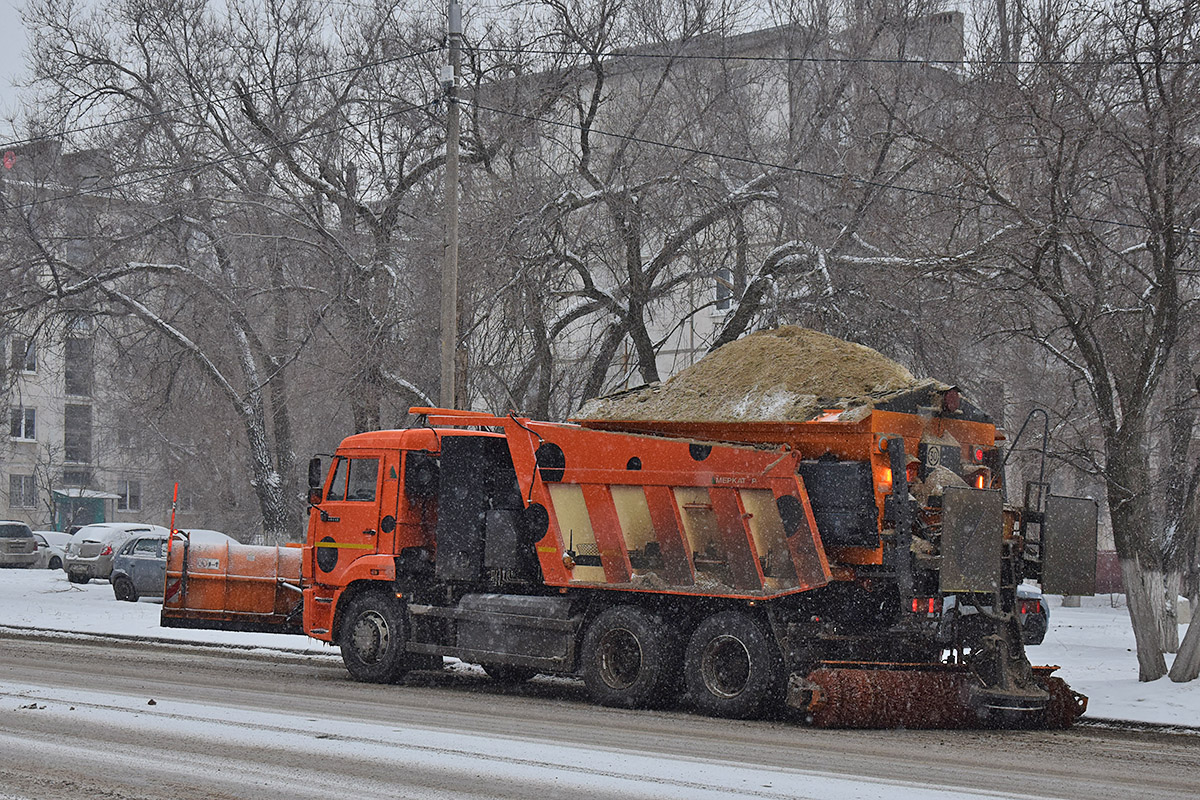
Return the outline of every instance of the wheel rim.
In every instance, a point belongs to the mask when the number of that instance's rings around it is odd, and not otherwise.
[[[598,647],[599,671],[602,680],[611,688],[621,690],[630,688],[636,681],[641,672],[642,660],[642,652],[639,640],[628,629],[616,628],[607,631],[601,636]]]
[[[739,639],[730,635],[720,635],[710,640],[705,647],[701,663],[701,670],[704,683],[709,692],[716,696],[724,698],[733,698],[742,693],[749,682],[751,670],[751,657],[746,645]]]
[[[350,642],[358,659],[367,664],[375,664],[380,663],[388,649],[390,639],[390,630],[386,620],[378,611],[370,610],[360,615],[356,621],[351,632]]]

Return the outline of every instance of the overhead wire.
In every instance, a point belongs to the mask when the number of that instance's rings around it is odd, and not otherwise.
[[[839,175],[793,165],[765,161],[750,157],[712,151],[685,145],[647,139],[633,135],[591,127],[586,128],[580,124],[547,119],[515,111],[495,108],[473,101],[465,101],[482,110],[523,119],[527,121],[596,134],[602,136],[686,153],[829,180],[850,182],[862,186],[965,203],[975,202],[974,198],[932,190],[881,182],[850,175]],[[1149,226],[1120,221],[1069,214],[1063,215],[1077,221],[1104,224],[1138,230],[1150,230]],[[1189,235],[1197,235],[1192,231],[1183,231]]]
[[[966,64],[980,64],[1002,66],[1105,66],[1112,65],[1135,66],[1151,66],[1150,62],[1124,58],[1112,59],[1036,59],[964,58],[954,59],[880,57],[842,56],[794,56],[742,55],[723,53],[697,53],[629,50],[612,50],[597,52],[579,50],[494,46],[474,46],[470,49],[477,52],[510,53],[604,59],[661,59],[685,61],[723,61],[800,64],[855,64],[955,66]],[[1158,60],[1151,63],[1165,66],[1200,66],[1200,58]]]
[[[977,63],[1005,66],[1100,66],[1108,64],[1142,64],[1132,60],[1012,59],[966,59],[896,58],[841,56],[784,56],[623,51],[615,50],[594,53],[580,50],[475,45],[466,47],[468,51],[486,53],[509,53],[607,59],[659,59],[701,61],[821,64],[927,65],[948,66]],[[357,72],[374,67],[418,57],[444,49],[443,43],[408,54],[376,60],[353,66],[283,82],[273,86],[249,90],[248,94],[259,94]],[[238,99],[238,94],[229,94],[205,100],[173,107],[161,111],[123,117],[57,131],[55,135],[62,136],[92,131],[133,122],[150,120],[163,115],[197,109],[209,104]],[[44,140],[44,135],[0,142],[0,149],[18,148]],[[1198,59],[1164,60],[1155,62],[1165,66],[1190,66],[1200,64]]]
[[[750,157],[712,151],[592,127],[587,130],[596,135],[738,163],[829,180],[846,181],[861,186],[961,202],[973,202],[972,198],[934,190],[882,182],[850,175],[837,175],[792,164],[773,163]],[[171,170],[108,184],[93,190],[76,190],[68,194],[8,206],[8,208],[27,209],[40,202],[56,202],[140,185],[262,154],[286,145],[293,145],[349,129],[361,124],[377,122],[398,114],[427,107],[433,103],[409,105],[374,117],[319,131],[283,142],[203,160]],[[374,61],[249,91],[255,94],[352,73],[380,65],[407,60],[441,50],[439,45],[402,55]],[[63,134],[78,133],[126,123],[153,119],[214,103],[239,99],[241,95],[234,93],[225,96],[161,111],[101,122],[64,131]],[[739,60],[785,62],[811,60],[803,58],[764,56],[692,55],[622,53],[613,51],[611,57],[663,57],[700,58],[708,60]],[[538,117],[513,110],[493,108],[468,99],[466,102],[482,110],[557,127],[584,130],[582,125]],[[1081,221],[1149,231],[1149,226],[1107,219],[1068,214],[1067,217]],[[540,52],[546,54],[587,56],[584,52],[475,47],[477,51],[508,52]],[[831,59],[820,59],[840,63],[853,62],[895,64],[900,63],[932,63],[927,60],[865,59]],[[27,139],[0,145],[0,149],[34,143],[39,139]]]
[[[439,101],[431,101],[426,103],[409,104],[401,108],[394,108],[385,113],[364,119],[290,138],[282,142],[274,143],[213,158],[208,158],[165,171],[102,185],[94,189],[80,189],[55,196],[43,197],[21,203],[13,203],[0,206],[4,209],[29,210],[41,204],[62,202],[83,197],[105,197],[117,190],[155,182],[180,175],[185,175],[209,168],[274,151],[368,124],[379,122],[400,114],[422,109],[435,105]]]
[[[231,93],[225,95],[167,108],[160,111],[127,116],[55,131],[54,136],[63,137],[131,123],[157,119],[174,114],[228,101],[241,99],[241,93]],[[357,72],[375,67],[419,57],[443,49],[441,44],[410,53],[367,62],[339,69],[282,82],[266,87],[247,89],[246,95],[258,95]],[[28,146],[45,140],[50,137],[44,135],[0,142],[0,151]]]

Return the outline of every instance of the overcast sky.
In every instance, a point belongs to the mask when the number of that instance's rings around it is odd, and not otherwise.
[[[14,86],[24,73],[25,35],[18,8],[24,3],[13,0],[0,0],[3,5],[3,19],[0,25],[0,119],[6,120],[18,110],[18,100]],[[0,140],[6,143],[12,139],[13,131],[6,121],[0,124]]]

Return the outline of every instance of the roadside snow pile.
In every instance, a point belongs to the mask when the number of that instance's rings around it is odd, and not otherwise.
[[[935,382],[916,379],[908,369],[868,347],[797,326],[785,326],[777,329],[757,332],[722,347],[665,382],[591,400],[575,415],[575,419],[634,420],[802,421],[812,419],[831,409],[867,409],[883,400]]]

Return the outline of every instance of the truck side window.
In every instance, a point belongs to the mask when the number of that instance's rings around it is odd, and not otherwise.
[[[334,465],[334,473],[326,499],[328,501],[340,501],[345,500],[345,494],[347,463],[347,459],[341,458],[336,458]]]
[[[367,459],[351,459],[350,463],[347,495],[346,499],[352,501],[374,501],[378,474],[378,459],[374,458]]]
[[[333,478],[326,499],[328,501],[375,501],[379,458],[360,458],[348,459],[340,456],[335,462]]]

